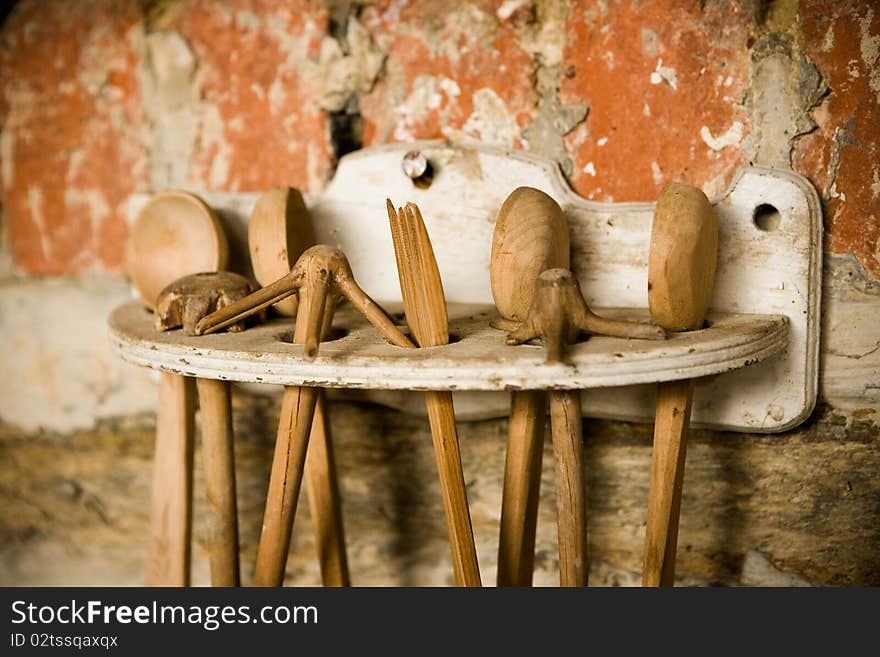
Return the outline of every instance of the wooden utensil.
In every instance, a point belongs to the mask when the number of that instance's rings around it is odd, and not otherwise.
[[[329,330],[335,305],[340,298],[346,298],[393,344],[404,347],[414,346],[383,311],[355,282],[348,261],[340,250],[319,244],[307,250],[286,276],[242,299],[202,319],[195,329],[203,335],[233,324],[293,294],[300,295],[293,342],[303,345],[305,358],[312,359],[316,356],[320,340]],[[283,581],[293,522],[320,389],[287,385],[283,394],[281,414],[257,559],[254,583],[259,586],[280,586]],[[327,572],[338,572],[338,565],[321,563]],[[316,476],[330,476],[333,464],[327,460],[327,473],[315,472]],[[325,508],[331,501],[323,500],[320,505]],[[326,427],[322,427],[320,434],[326,436]]]
[[[193,380],[162,372],[160,377],[151,508],[151,533],[147,569],[147,584],[153,586],[188,586],[190,581],[190,557],[195,388]],[[156,194],[139,213],[129,238],[127,268],[134,287],[145,305],[154,309],[159,294],[165,286],[184,275],[201,271],[215,271],[225,268],[228,260],[228,244],[218,219],[201,199],[185,192],[174,191]]]
[[[581,402],[579,390],[554,390],[549,393],[551,417],[551,430],[556,470],[557,525],[560,562],[560,585],[565,586],[586,586],[588,579],[586,500],[583,472],[583,448]],[[541,273],[536,282],[533,303],[525,320],[519,328],[508,335],[508,344],[518,344],[537,337],[543,341],[549,364],[566,361],[565,347],[583,334],[600,334],[626,338],[662,339],[666,336],[662,328],[639,323],[606,319],[592,313],[584,300],[577,280],[568,269],[552,269]]]
[[[182,191],[171,191],[155,194],[138,214],[131,231],[128,244],[127,270],[134,286],[144,304],[153,309],[159,294],[170,283],[186,275],[201,272],[212,272],[225,269],[228,263],[229,251],[227,239],[216,214],[198,196]]]
[[[426,228],[418,207],[411,203],[396,211],[391,201],[386,201],[395,252],[406,319],[412,335],[419,347],[430,347],[448,344],[449,338],[446,303],[439,272]],[[481,582],[466,492],[456,428],[452,396],[450,392],[430,391],[425,394],[452,554],[455,581],[458,586],[480,586]]]
[[[324,391],[319,390],[305,464],[305,481],[324,586],[349,586],[350,581],[345,544],[340,495],[338,487]],[[279,187],[262,194],[252,211],[248,225],[248,240],[252,266],[256,278],[263,285],[268,285],[288,274],[302,254],[315,244],[313,224],[302,195],[298,190],[287,187]],[[296,316],[299,297],[292,295],[273,305],[274,310],[284,316]]]
[[[534,188],[520,187],[510,194],[499,210],[493,237],[490,264],[490,277],[494,301],[505,323],[494,323],[500,327],[513,328],[525,319],[532,304],[537,277],[545,269],[570,267],[570,246],[568,226],[561,208],[550,196]],[[525,390],[512,392],[501,513],[497,579],[498,586],[530,586],[532,581],[547,398],[546,392]]]
[[[310,214],[299,190],[287,187],[277,187],[263,194],[258,200],[252,211],[248,225],[248,240],[251,262],[255,277],[261,285],[267,285],[279,279],[288,273],[304,251],[315,245],[315,236]],[[279,314],[292,317],[296,315],[298,300],[297,296],[291,296],[275,304],[274,308]]]
[[[708,199],[698,188],[680,184],[669,184],[661,191],[653,219],[649,261],[648,296],[652,320],[670,331],[696,330],[702,327],[712,294],[717,260],[718,223]],[[693,396],[693,380],[684,380],[658,384],[646,533],[643,586],[671,586],[674,582],[675,559],[688,429]]]
[[[216,586],[239,586],[240,580],[236,494],[230,388],[228,382],[197,378],[197,388],[199,396],[206,492],[208,504],[207,523],[207,538],[212,584]],[[156,306],[156,329],[162,331],[182,326],[185,334],[194,336],[196,323],[210,311],[236,301],[257,289],[256,283],[238,274],[223,271],[189,275],[171,283],[160,293]],[[229,329],[243,331],[244,323],[240,322]]]
[[[513,344],[540,336],[544,340],[549,362],[562,360],[565,345],[574,341],[580,332],[655,337],[657,329],[603,319],[593,314],[585,304],[576,281],[568,272],[570,249],[568,226],[561,208],[550,196],[535,188],[521,187],[512,192],[500,209],[493,238],[490,272],[494,300],[504,320],[493,325],[513,331],[508,341]],[[532,578],[547,395],[544,391],[517,391],[512,394],[500,528],[498,586],[529,586]],[[571,507],[559,511],[560,550],[570,554],[575,536],[586,535],[582,492],[574,499],[570,493],[578,486],[572,479],[582,458],[579,393],[572,391],[551,393],[551,412],[557,468],[565,471],[557,477],[559,497],[572,502]],[[562,578],[571,583],[585,582],[584,558],[576,569],[573,565],[577,559],[565,557]],[[541,296],[541,306],[534,305],[539,276],[545,289]]]

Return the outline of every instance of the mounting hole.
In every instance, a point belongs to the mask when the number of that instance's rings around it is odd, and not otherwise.
[[[778,209],[773,204],[760,204],[755,209],[753,213],[753,221],[757,228],[763,231],[773,231],[777,229],[781,220],[781,215]]]
[[[326,339],[322,340],[320,344],[324,344],[341,339],[348,335],[348,330],[344,328],[332,327]],[[276,335],[276,340],[280,342],[289,343],[293,343],[293,331],[286,331]]]

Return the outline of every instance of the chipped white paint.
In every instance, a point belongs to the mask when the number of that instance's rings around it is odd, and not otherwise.
[[[427,117],[431,110],[435,110],[455,100],[460,94],[460,89],[455,81],[443,76],[420,75],[413,82],[412,89],[406,100],[394,110],[398,117],[394,134],[395,139],[403,140],[412,138],[412,127],[418,122]]]
[[[664,180],[663,174],[661,169],[656,161],[652,161],[651,164],[652,177],[653,181],[656,185],[660,185]]]
[[[608,141],[608,137],[603,137],[596,141],[598,147],[603,147]]]
[[[488,262],[495,217],[502,200],[521,184],[539,188],[554,197],[564,208],[572,233],[572,261],[587,300],[593,306],[647,307],[647,260],[653,205],[648,203],[601,203],[586,201],[571,190],[554,163],[524,154],[481,147],[457,147],[436,141],[390,145],[357,152],[343,158],[333,180],[322,195],[310,200],[318,241],[343,248],[362,287],[380,302],[399,302],[400,294],[384,203],[387,196],[397,203],[413,201],[421,206],[434,247],[449,301],[483,304],[492,303]],[[790,323],[789,349],[764,363],[699,382],[693,413],[694,423],[734,430],[777,432],[798,424],[811,412],[816,399],[821,269],[821,212],[817,194],[805,179],[791,172],[756,167],[744,169],[728,191],[713,202],[720,222],[718,272],[712,307],[714,311],[785,315]],[[585,397],[584,412],[593,416],[647,419],[653,416],[653,386],[593,390]],[[239,222],[236,231],[240,236],[258,194],[204,194],[228,221]],[[403,154],[414,147],[423,151],[435,165],[434,183],[427,189],[417,189],[399,168]],[[774,205],[783,217],[777,230],[761,231],[752,222],[752,213],[762,202]],[[484,396],[481,402],[487,414],[506,415],[509,402],[503,397]],[[130,206],[135,212],[146,196]]]
[[[208,174],[208,184],[216,188],[228,187],[233,181],[229,180],[231,163],[231,148],[226,139],[224,123],[217,105],[205,103],[203,117],[201,135],[206,150],[215,149]]]
[[[583,172],[589,175],[594,176],[596,175],[596,171],[593,161],[589,161],[582,169]]]
[[[655,69],[650,75],[650,80],[651,84],[656,85],[660,84],[665,81],[667,83],[671,86],[673,90],[677,90],[677,74],[675,68],[664,66],[662,64],[662,58],[658,58],[657,64]]]
[[[515,144],[520,132],[519,127],[514,116],[510,113],[503,99],[493,90],[489,88],[481,88],[473,93],[472,100],[474,109],[460,129],[456,129],[449,126],[443,127],[443,134],[452,140],[461,141],[476,139],[484,143],[501,147],[511,147]]]
[[[45,261],[51,260],[52,254],[52,243],[50,239],[43,212],[43,193],[40,187],[32,184],[28,188],[28,206],[30,210],[31,217],[37,229],[39,235],[42,254]]]
[[[496,11],[496,14],[500,20],[504,21],[511,17],[514,12],[520,8],[525,4],[525,0],[504,0]]]
[[[701,126],[700,135],[705,144],[714,151],[719,151],[729,146],[736,146],[742,142],[744,125],[739,121],[735,121],[727,131],[716,137],[713,136],[707,126]]]

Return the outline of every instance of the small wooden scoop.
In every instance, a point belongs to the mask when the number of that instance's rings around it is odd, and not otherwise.
[[[449,339],[446,303],[439,272],[429,237],[418,207],[413,202],[396,211],[388,199],[386,203],[390,223],[407,323],[419,347],[431,347],[448,344]],[[456,429],[452,394],[448,392],[430,391],[425,394],[452,555],[455,579],[457,586],[480,586],[481,582]]]
[[[195,386],[192,378],[164,372],[160,376],[150,522],[151,528],[146,581],[149,586],[188,586],[190,582],[192,475],[194,429]],[[129,236],[127,266],[133,285],[145,305],[154,309],[160,292],[169,284],[187,274],[225,269],[228,259],[228,242],[217,217],[201,199],[185,192],[174,191],[155,194],[139,214]]]
[[[694,330],[702,328],[713,290],[717,259],[718,239],[717,221],[712,207],[702,190],[687,185],[669,184],[662,190],[654,213],[649,260],[648,295],[652,320],[671,331]],[[693,397],[693,381],[685,380],[658,384],[658,390],[647,519],[643,582],[644,586],[672,586],[674,582],[675,560],[688,427]]]

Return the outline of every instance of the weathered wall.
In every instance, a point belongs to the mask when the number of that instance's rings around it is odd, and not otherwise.
[[[81,0],[77,2],[18,1],[0,32],[0,161],[3,237],[0,261],[0,318],[5,338],[0,359],[1,479],[0,552],[7,582],[136,582],[141,563],[153,388],[150,375],[119,363],[107,350],[102,331],[105,312],[129,294],[124,280],[125,204],[131,193],[176,187],[248,191],[284,184],[319,192],[340,154],[377,143],[425,138],[476,140],[553,157],[583,196],[604,201],[651,200],[667,181],[684,180],[717,195],[743,163],[791,167],[813,181],[824,203],[826,236],[820,410],[803,428],[779,437],[699,433],[689,459],[680,559],[683,582],[787,582],[775,568],[816,583],[879,583],[880,333],[875,326],[880,304],[880,10],[870,0],[830,3],[791,0],[591,2],[576,0],[293,2],[262,0]],[[353,559],[369,582],[444,583],[448,575],[427,439],[419,424],[385,409],[337,405],[336,412]],[[639,565],[650,441],[645,426],[587,422],[597,580],[630,582]],[[463,427],[465,458],[486,580],[493,563],[505,423],[495,421]],[[260,511],[274,409],[243,395],[236,419],[241,441],[242,513],[248,564]],[[553,582],[552,498],[544,496],[539,581]],[[307,531],[298,531],[291,581],[314,578]]]

